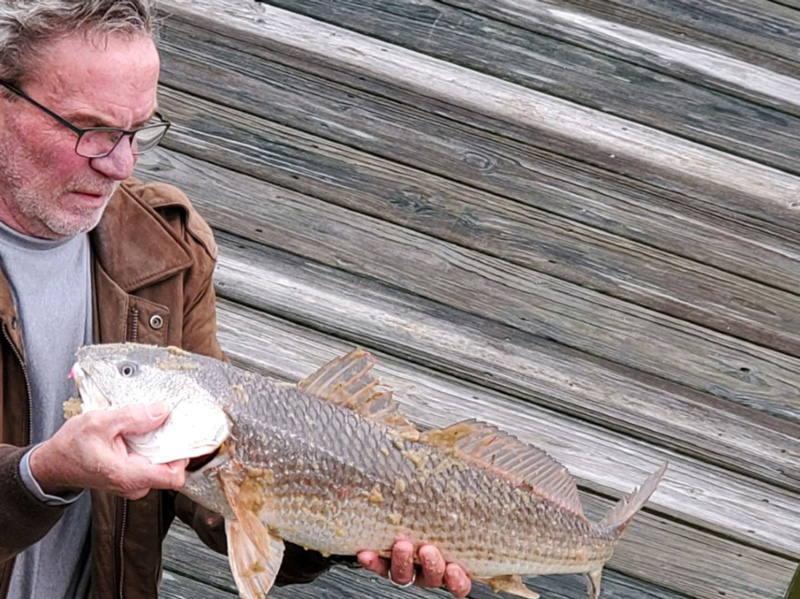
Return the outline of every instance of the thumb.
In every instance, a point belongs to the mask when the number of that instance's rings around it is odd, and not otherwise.
[[[154,430],[163,424],[169,415],[169,410],[167,405],[163,402],[158,402],[147,406],[140,405],[134,406],[129,406],[107,413],[115,419],[117,434],[128,435],[142,434]]]

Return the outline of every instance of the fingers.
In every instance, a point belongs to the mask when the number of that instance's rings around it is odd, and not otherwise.
[[[443,557],[436,547],[429,545],[422,545],[418,551],[418,556],[421,567],[421,572],[417,579],[417,584],[421,587],[426,587],[437,588],[444,585],[446,564]]]
[[[447,564],[445,571],[445,584],[450,593],[459,598],[467,597],[471,590],[471,581],[469,577],[462,567],[452,562]]]
[[[366,569],[387,578],[391,569],[390,580],[401,587],[415,581],[419,587],[434,588],[445,586],[452,595],[459,598],[467,597],[471,590],[471,580],[463,568],[454,562],[446,563],[440,551],[434,545],[421,545],[416,553],[421,567],[420,572],[416,576],[414,560],[415,550],[412,542],[402,539],[396,541],[391,551],[391,561],[381,558],[375,551],[360,551],[357,556],[359,564]]]
[[[109,429],[114,436],[143,434],[152,431],[161,426],[169,415],[169,408],[163,401],[147,406],[128,406],[115,410],[97,412],[97,417],[107,420]]]
[[[374,551],[362,551],[357,554],[358,563],[367,570],[377,574],[383,577],[388,577],[389,569],[389,560],[381,558]]]
[[[418,586],[437,588],[444,586],[456,597],[466,597],[471,589],[471,580],[463,569],[457,563],[446,563],[443,556],[435,546],[429,545],[422,545],[417,552],[421,566],[421,573],[417,580]]]
[[[180,460],[166,464],[154,465],[142,456],[129,453],[120,433],[114,431],[147,431],[159,426],[168,415],[166,405],[154,406],[149,413],[145,405],[106,412],[92,412],[74,417],[66,422],[53,437],[43,444],[31,455],[31,469],[35,478],[45,492],[55,494],[70,492],[81,489],[95,489],[109,492],[134,499],[144,496],[151,488],[162,489],[179,489],[184,485],[187,460]]]
[[[117,475],[111,480],[121,489],[122,494],[126,495],[139,489],[179,489],[184,485],[186,476],[185,467],[189,460],[179,460],[165,464],[153,464],[144,457],[134,454],[130,454],[122,462],[117,464],[118,468]]]
[[[413,543],[406,540],[397,540],[393,546],[391,560],[391,580],[395,583],[402,586],[411,583],[415,578],[414,554],[415,550]]]

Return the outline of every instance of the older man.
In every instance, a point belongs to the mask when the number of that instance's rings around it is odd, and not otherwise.
[[[161,564],[161,542],[175,513],[191,524],[211,547],[224,551],[224,536],[218,518],[171,491],[183,486],[185,461],[157,466],[127,451],[121,437],[154,429],[166,419],[164,405],[90,413],[63,422],[61,404],[73,391],[67,376],[76,348],[85,343],[133,341],[173,345],[222,359],[215,333],[215,299],[211,280],[216,253],[212,233],[179,190],[162,184],[144,184],[130,177],[138,155],[156,147],[170,125],[157,111],[158,54],[152,36],[152,9],[148,0],[0,0],[0,355],[0,599],[156,598]],[[446,564],[435,547],[418,548],[419,585],[446,586],[459,597],[469,593],[469,579],[458,565]],[[329,565],[320,555],[289,546],[278,584],[310,580]],[[414,579],[414,546],[399,540],[392,551],[392,579],[401,585]],[[367,568],[387,576],[390,565],[372,552],[363,552],[358,559]]]

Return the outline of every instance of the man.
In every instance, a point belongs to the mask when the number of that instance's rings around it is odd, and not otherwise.
[[[170,126],[157,112],[158,53],[153,41],[150,0],[0,0],[0,382],[0,599],[156,598],[161,564],[161,542],[176,512],[213,548],[224,551],[225,543],[220,519],[173,492],[183,486],[185,461],[157,466],[127,451],[121,437],[158,428],[167,416],[163,405],[85,414],[63,422],[61,403],[74,392],[65,376],[81,344],[132,341],[175,346],[222,359],[223,355],[215,335],[215,299],[211,279],[217,250],[211,232],[180,191],[162,184],[146,185],[130,177],[138,155],[155,147]],[[435,547],[424,546],[416,554],[422,565],[417,582],[424,586],[446,586],[459,597],[469,593],[469,579],[458,565],[446,564]],[[320,555],[289,546],[278,584],[311,580],[329,565]],[[414,546],[399,539],[392,552],[391,577],[399,585],[414,579]],[[361,552],[359,562],[369,569],[387,576],[390,564],[371,552]]]

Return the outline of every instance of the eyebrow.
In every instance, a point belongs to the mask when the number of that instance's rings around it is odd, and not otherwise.
[[[118,129],[124,129],[118,125],[110,124],[102,117],[95,114],[80,112],[73,115],[68,115],[64,117],[71,122],[78,121],[76,122],[87,123],[91,126]],[[130,128],[135,129],[144,125],[151,120],[152,120],[158,111],[157,107],[143,120],[134,122]]]

